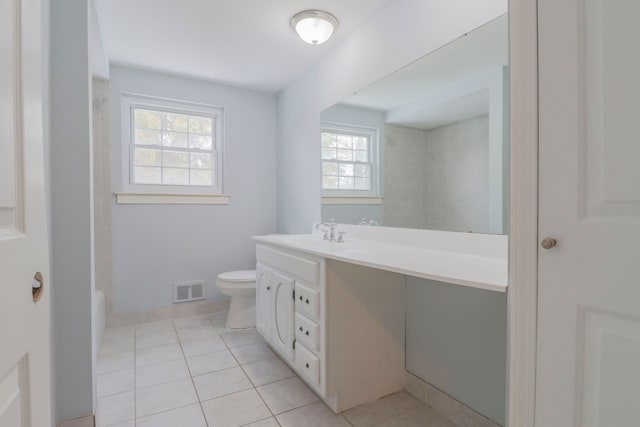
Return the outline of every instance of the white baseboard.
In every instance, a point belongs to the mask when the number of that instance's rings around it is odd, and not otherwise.
[[[406,371],[406,388],[407,392],[426,404],[431,407],[434,411],[450,420],[459,427],[500,427],[500,425],[467,406],[435,387],[412,374]]]
[[[95,427],[95,420],[94,416],[88,416],[79,418],[63,422],[59,424],[58,423],[58,427]]]
[[[191,316],[203,314],[210,314],[228,311],[230,299],[224,299],[192,302],[179,304],[174,304],[169,306],[156,308],[151,310],[142,312],[120,313],[107,313],[107,328],[126,326],[159,320],[172,319],[179,317]]]

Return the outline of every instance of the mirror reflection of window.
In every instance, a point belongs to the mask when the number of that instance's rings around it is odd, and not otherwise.
[[[321,133],[322,181],[323,194],[329,195],[357,197],[376,194],[376,171],[378,167],[376,154],[377,138],[377,129],[346,125],[324,124]]]

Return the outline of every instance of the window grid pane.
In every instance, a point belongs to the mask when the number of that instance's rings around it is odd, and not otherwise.
[[[132,142],[132,178],[133,184],[173,185],[182,186],[213,186],[215,177],[214,162],[216,157],[214,135],[216,123],[213,117],[155,110],[147,108],[133,108]]]
[[[369,136],[323,131],[321,135],[322,181],[322,189],[330,190],[370,191],[372,187],[371,175],[372,165],[369,152],[370,146]]]

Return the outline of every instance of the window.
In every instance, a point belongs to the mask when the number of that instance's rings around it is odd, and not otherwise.
[[[222,137],[223,115],[222,109],[198,104],[193,104],[147,97],[123,95],[123,182],[128,190],[134,192],[170,194],[222,194]]]
[[[321,131],[322,181],[323,193],[327,195],[362,196],[369,196],[377,194],[377,130],[353,126],[329,124],[324,124]]]

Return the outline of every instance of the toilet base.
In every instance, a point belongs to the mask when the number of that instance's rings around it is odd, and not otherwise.
[[[256,299],[254,294],[250,296],[232,296],[226,323],[226,329],[244,329],[255,328],[256,324]]]

